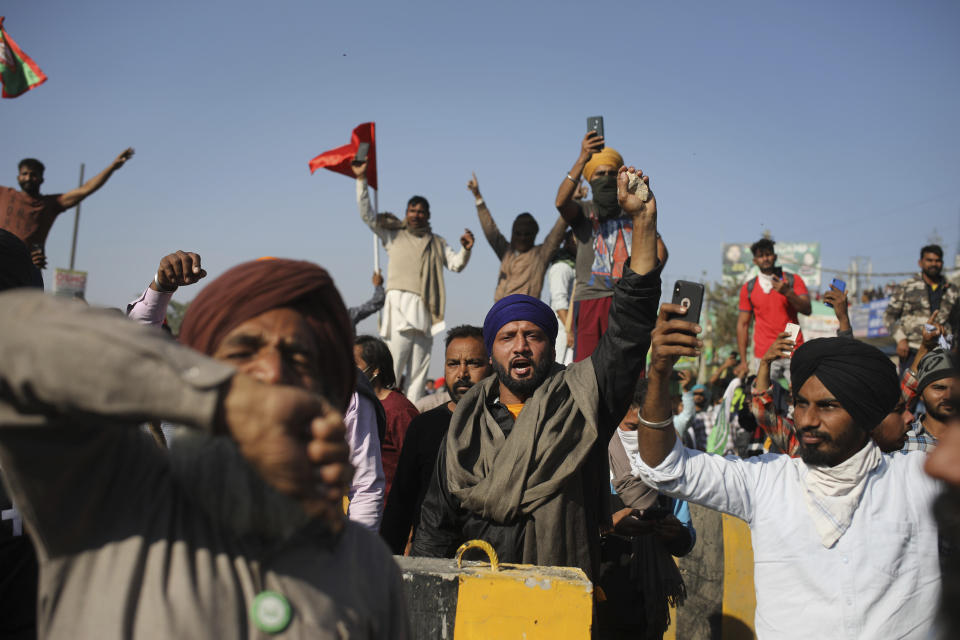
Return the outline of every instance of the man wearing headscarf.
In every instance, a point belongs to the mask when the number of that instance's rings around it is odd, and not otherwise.
[[[394,359],[395,379],[403,381],[402,391],[413,404],[425,395],[425,385],[428,378],[433,337],[444,330],[445,292],[443,267],[457,273],[466,267],[474,241],[473,235],[468,228],[460,239],[461,251],[454,251],[442,237],[433,233],[430,224],[429,202],[423,196],[413,196],[408,202],[405,218],[401,221],[391,214],[378,214],[371,205],[366,177],[366,162],[352,164],[356,182],[357,201],[362,220],[378,237],[388,254],[389,262],[386,284],[387,291],[379,330]]]
[[[351,347],[352,325],[328,272],[313,264],[290,260],[266,260],[240,264],[211,283],[194,299],[181,328],[182,347],[113,313],[34,294],[11,292],[0,298],[0,455],[13,500],[23,509],[25,527],[34,539],[41,563],[39,633],[44,638],[100,638],[249,637],[282,632],[290,638],[317,637],[336,629],[353,637],[408,637],[399,574],[385,546],[374,535],[345,520],[341,504],[351,474],[342,417],[355,385]],[[169,454],[136,427],[147,419],[181,423]]]
[[[930,509],[938,485],[923,473],[924,453],[913,452],[882,453],[869,434],[890,412],[900,399],[896,367],[876,348],[848,338],[822,338],[807,342],[796,350],[791,360],[795,423],[800,442],[800,458],[769,454],[743,459],[722,457],[682,448],[670,426],[669,373],[678,357],[695,353],[697,326],[670,316],[684,311],[678,305],[663,305],[652,339],[648,394],[639,415],[638,452],[631,454],[635,475],[662,493],[741,518],[750,526],[755,563],[756,613],[755,626],[758,638],[928,638],[938,596],[937,528]]]
[[[956,408],[953,403],[953,396],[956,385],[954,360],[950,352],[938,346],[920,358],[915,376],[917,381],[916,395],[923,400],[925,412],[918,413],[907,431],[905,449],[910,450],[931,451],[948,428],[948,423],[956,416]]]
[[[501,263],[494,295],[495,302],[507,295],[520,293],[539,298],[548,264],[563,240],[567,223],[559,216],[541,245],[534,244],[540,227],[535,218],[528,212],[520,213],[513,222],[510,241],[506,239],[494,221],[485,201],[480,192],[476,175],[466,185],[474,196],[481,227],[488,242]]]
[[[618,194],[623,209],[634,217],[633,256],[616,286],[608,331],[591,358],[566,368],[554,362],[554,342],[558,326],[556,314],[540,300],[520,294],[504,297],[492,306],[484,321],[483,335],[494,373],[475,386],[458,402],[421,511],[421,520],[415,536],[413,555],[451,557],[462,542],[478,538],[489,542],[503,561],[582,568],[588,576],[595,576],[599,563],[599,530],[609,486],[605,447],[630,403],[634,384],[642,370],[660,290],[660,265],[657,258],[656,200],[644,200],[627,187],[630,178],[645,181],[642,174],[624,168],[619,175]]]
[[[577,306],[574,361],[580,361],[588,357],[595,349],[601,336],[606,332],[615,284],[621,278],[630,255],[633,218],[619,206],[617,196],[617,175],[624,162],[617,150],[604,146],[604,138],[591,130],[583,139],[579,156],[569,173],[563,178],[556,197],[556,206],[562,217],[573,229],[577,242],[576,281],[573,302]],[[593,200],[578,200],[574,198],[581,176],[590,184]],[[658,235],[658,259],[665,264],[667,257],[666,249]]]

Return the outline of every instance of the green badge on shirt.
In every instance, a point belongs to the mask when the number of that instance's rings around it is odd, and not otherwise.
[[[260,593],[255,597],[250,609],[250,614],[253,621],[260,630],[269,633],[279,633],[287,627],[291,619],[291,606],[285,597],[279,593],[267,590]]]

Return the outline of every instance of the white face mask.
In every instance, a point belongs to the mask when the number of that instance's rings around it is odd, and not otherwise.
[[[618,428],[617,433],[624,447],[628,454],[637,451],[638,447],[638,436],[637,431],[625,431]]]

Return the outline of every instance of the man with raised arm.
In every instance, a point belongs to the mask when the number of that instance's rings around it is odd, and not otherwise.
[[[44,181],[45,166],[38,160],[29,157],[21,160],[18,166],[18,183],[22,191],[0,186],[0,229],[5,229],[16,235],[30,248],[34,264],[39,269],[46,268],[45,241],[55,220],[60,213],[75,206],[102,187],[117,169],[123,166],[134,154],[134,149],[128,148],[119,154],[109,166],[81,186],[65,193],[53,195],[40,195],[40,187]]]
[[[607,329],[614,288],[631,254],[633,223],[633,215],[622,209],[618,200],[617,175],[624,162],[620,154],[610,147],[604,147],[604,139],[591,130],[583,139],[577,160],[561,182],[555,201],[557,210],[574,232],[577,241],[576,282],[573,300],[578,309],[575,320],[576,334],[574,361],[581,361],[590,355]],[[590,185],[592,200],[577,199],[581,175]],[[657,237],[658,258],[662,264],[667,260],[666,248]]]
[[[563,240],[566,223],[562,217],[558,219],[541,245],[535,245],[539,226],[535,218],[528,212],[520,213],[513,222],[510,241],[506,239],[495,223],[483,197],[481,196],[476,175],[466,185],[475,198],[478,217],[485,236],[501,264],[494,296],[494,303],[507,295],[518,293],[540,298],[546,269],[551,259]]]
[[[458,273],[467,265],[475,238],[468,228],[460,239],[461,251],[454,251],[445,240],[431,231],[429,203],[423,196],[414,196],[408,201],[405,219],[401,221],[390,214],[377,214],[371,206],[366,177],[366,162],[352,164],[352,169],[356,178],[357,201],[362,219],[380,239],[389,257],[386,285],[387,290],[380,333],[393,355],[396,379],[404,381],[402,391],[413,404],[424,395],[429,368],[433,337],[444,330],[445,294],[443,267]]]
[[[519,294],[504,297],[492,306],[484,321],[483,336],[495,374],[473,387],[457,404],[424,501],[412,555],[452,557],[459,545],[474,538],[489,542],[503,561],[578,567],[595,577],[599,566],[599,531],[610,483],[605,448],[630,403],[634,386],[643,368],[660,292],[660,263],[657,257],[656,201],[627,188],[631,178],[646,190],[647,179],[634,170],[622,168],[618,177],[618,203],[633,218],[632,255],[615,287],[608,329],[590,358],[565,368],[554,362],[554,342],[557,332],[557,315],[540,300]]]
[[[669,374],[678,356],[696,354],[698,326],[670,316],[685,312],[681,306],[664,304],[653,334],[648,394],[639,416],[638,452],[631,454],[635,474],[659,492],[741,518],[750,526],[755,560],[756,628],[758,638],[928,638],[939,592],[937,529],[930,509],[938,485],[923,473],[924,453],[883,453],[868,435],[898,403],[900,392],[895,366],[876,348],[848,338],[820,338],[799,346],[791,358],[795,426],[800,442],[800,459],[772,453],[746,459],[726,458],[684,448],[676,439],[669,400]]]
[[[342,417],[353,392],[352,323],[328,273],[317,265],[290,259],[246,262],[224,273],[195,297],[184,320],[178,345],[111,312],[34,293],[11,292],[0,295],[0,462],[12,500],[20,508],[40,561],[38,636],[45,638],[114,638],[265,637],[268,633],[303,639],[333,634],[369,638],[406,638],[408,633],[399,572],[385,546],[375,535],[344,519],[342,500],[352,474]],[[141,421],[166,420],[182,424],[168,453],[137,428]]]

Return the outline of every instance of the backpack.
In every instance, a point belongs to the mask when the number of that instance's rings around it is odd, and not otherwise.
[[[746,282],[747,290],[747,299],[753,312],[753,305],[751,297],[753,291],[756,285],[758,279],[758,275]],[[794,285],[794,274],[784,271],[783,274],[785,280],[790,288],[793,289]]]

